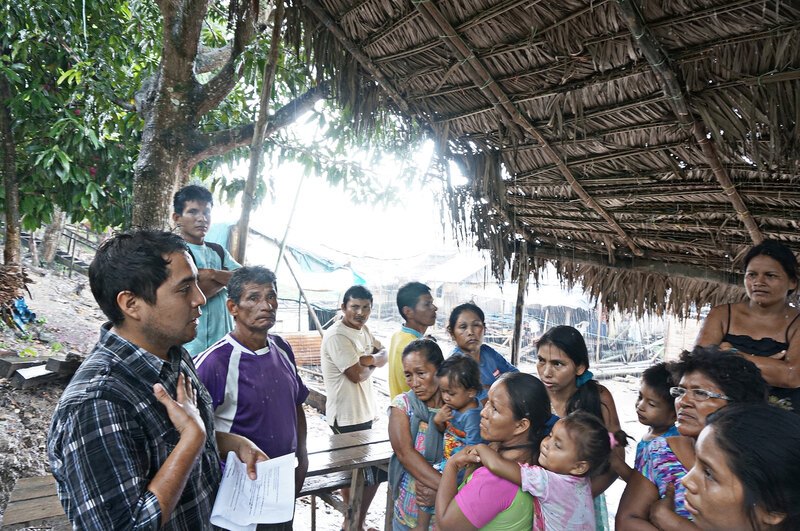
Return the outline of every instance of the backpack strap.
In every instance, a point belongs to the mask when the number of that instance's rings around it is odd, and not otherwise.
[[[222,270],[228,270],[224,265],[225,261],[225,252],[223,247],[219,244],[211,242],[204,242],[206,246],[213,250],[219,256]],[[189,247],[187,245],[187,251],[196,265],[197,263],[196,258]]]
[[[207,246],[216,252],[220,259],[221,269],[226,270],[224,265],[225,261],[225,253],[223,247],[219,244],[212,242],[204,242]]]

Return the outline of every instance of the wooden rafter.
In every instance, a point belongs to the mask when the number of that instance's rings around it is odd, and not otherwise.
[[[797,31],[800,26],[800,21],[794,24],[786,24],[768,28],[759,32],[752,32],[734,37],[727,37],[714,40],[683,50],[672,59],[675,64],[706,59],[707,55],[720,47],[764,38],[775,37]],[[632,62],[621,67],[592,75],[586,78],[573,81],[568,84],[560,83],[553,87],[568,92],[590,85],[627,79],[647,71],[649,67],[637,62]],[[530,68],[523,71],[516,71],[497,79],[499,83],[526,78],[534,79],[548,72],[569,70],[572,66],[583,64],[590,60],[589,52],[568,58],[546,63],[537,68]],[[424,91],[418,94],[410,93],[407,99],[411,102],[454,94],[475,89],[470,83],[465,85],[452,86],[433,91]],[[495,47],[487,50],[476,51],[476,56],[482,60],[501,55]],[[446,70],[443,66],[423,71],[420,76],[437,76]],[[531,48],[530,44],[515,46],[522,49]]]
[[[615,73],[605,73],[595,76],[596,81],[580,80],[574,82],[524,94],[515,95],[511,100],[515,104],[524,103],[561,94],[568,93],[595,84],[605,77],[609,81],[614,80]],[[723,91],[732,87],[741,86],[763,85],[800,79],[800,71],[796,70],[773,73],[763,76],[742,77],[723,83],[718,83],[712,86],[704,88],[702,92],[711,91]],[[628,100],[622,104],[602,107],[602,112],[606,114],[615,112],[619,109],[637,108],[643,105],[668,101],[671,97],[664,95],[663,90],[640,98]],[[495,109],[489,105],[467,110],[461,113],[449,116],[444,116],[434,123],[443,123],[457,121],[469,117],[491,112]],[[588,118],[593,109],[588,109],[584,115],[584,119]],[[542,124],[547,124],[543,120]]]
[[[579,252],[543,250],[536,250],[533,257],[548,260],[587,264],[605,268],[622,269],[646,273],[660,274],[672,277],[681,277],[693,279],[698,279],[721,284],[741,284],[741,276],[731,273],[709,269],[707,265],[699,266],[670,262],[662,260],[637,258],[631,259],[616,257],[614,263],[610,262],[601,254]]]
[[[721,187],[732,204],[754,243],[759,243],[765,238],[719,158],[715,144],[708,136],[707,127],[696,117],[691,112],[687,101],[688,97],[683,91],[677,76],[670,65],[669,59],[656,38],[647,26],[634,3],[628,0],[618,0],[623,19],[640,48],[656,74],[665,93],[670,97],[669,102],[679,120],[690,129]]]
[[[468,20],[454,28],[457,33],[473,28],[479,23],[484,22],[511,9],[514,4],[523,4],[529,8],[534,4],[538,3],[542,0],[507,0],[500,3],[499,8],[492,9],[491,13],[482,11]],[[440,45],[440,39],[434,39],[396,53],[375,58],[375,64],[381,64],[413,56],[434,49]],[[562,19],[550,24],[540,32],[539,36],[555,29],[573,19],[585,14],[607,2],[609,0],[602,0],[570,14]],[[547,44],[547,41],[540,38],[531,45],[542,44]]]
[[[637,147],[622,151],[615,151],[585,158],[569,160],[569,165],[574,167],[604,163],[625,158],[641,156],[641,148]],[[558,168],[558,164],[554,164],[550,166],[543,166],[531,172],[524,172],[518,173],[515,177],[515,183],[524,185],[527,178],[535,177],[541,174],[545,174]],[[686,145],[685,140],[680,140],[674,142],[658,145],[648,146],[647,150],[654,153],[669,150]],[[546,149],[543,145],[539,148]]]
[[[683,17],[669,17],[651,24],[652,28],[664,27],[677,23],[684,23],[717,16],[724,12],[747,8],[756,5],[762,4],[764,0],[740,0],[724,6],[715,5],[699,12],[693,12]],[[535,40],[529,38],[484,49],[475,50],[477,56],[484,60],[497,58],[507,54],[525,52],[536,47],[543,47],[549,44],[548,40],[541,37],[541,32]],[[774,36],[784,31],[790,31],[797,27],[797,23],[772,28],[759,32],[751,33],[732,38],[727,38],[703,44],[702,48],[715,47],[734,43],[738,41],[744,42],[763,36]],[[613,40],[626,39],[630,36],[628,31],[623,31],[585,41],[584,46],[596,46]],[[584,13],[587,9],[583,9],[550,26],[544,30],[546,32]],[[441,66],[424,72],[425,75],[437,74],[444,70]],[[437,45],[436,41],[430,41],[427,46],[420,48],[420,52],[432,49]],[[690,54],[699,53],[700,49],[688,48],[685,53]],[[385,62],[384,58],[375,58],[376,64],[381,64]],[[401,52],[404,58],[408,56],[408,49]],[[393,55],[388,57],[395,59],[399,58]],[[592,5],[595,10],[599,4]],[[371,36],[369,42],[373,42]]]
[[[506,126],[517,125],[541,144],[546,155],[559,169],[574,191],[589,207],[600,215],[626,244],[636,256],[643,256],[643,252],[617,223],[612,216],[589,195],[557,152],[527,118],[522,115],[482,63],[475,57],[470,48],[446,18],[430,0],[425,0],[416,4],[417,8],[429,22],[435,25],[445,36],[445,41],[451,49],[464,63],[464,70],[505,119]]]

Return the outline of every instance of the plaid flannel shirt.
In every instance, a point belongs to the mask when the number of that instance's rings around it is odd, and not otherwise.
[[[189,354],[180,347],[171,348],[167,362],[136,346],[110,331],[111,323],[102,326],[99,342],[75,375],[62,396],[54,414],[48,437],[48,456],[58,487],[58,494],[67,515],[76,529],[162,529],[160,506],[156,496],[146,488],[178,442],[179,435],[169,419],[166,410],[155,398],[152,386],[161,382],[169,394],[175,398],[179,371],[189,377],[198,392],[198,408],[206,428],[207,438],[203,451],[195,464],[178,504],[163,528],[170,530],[198,530],[211,528],[209,518],[221,476],[220,462],[214,432],[210,397],[198,378]]]

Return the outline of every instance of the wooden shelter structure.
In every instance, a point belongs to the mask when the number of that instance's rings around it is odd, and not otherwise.
[[[605,306],[629,311],[685,314],[694,306],[733,300],[742,296],[740,258],[752,244],[773,237],[800,251],[800,2],[758,0],[301,0],[294,15],[321,26],[314,46],[328,46],[328,59],[347,75],[339,77],[338,91],[349,91],[353,107],[362,118],[387,105],[428,128],[437,142],[440,156],[459,162],[470,184],[452,190],[450,205],[461,230],[473,234],[478,247],[492,250],[494,273],[501,278],[508,267],[522,285],[549,260],[568,283],[582,281]]]

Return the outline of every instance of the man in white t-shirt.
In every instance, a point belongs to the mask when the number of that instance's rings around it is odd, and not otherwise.
[[[370,429],[375,415],[374,395],[371,376],[376,367],[381,367],[387,363],[387,352],[365,325],[371,312],[373,297],[371,292],[363,286],[355,285],[345,292],[342,305],[343,318],[335,323],[325,332],[321,347],[321,363],[327,397],[326,404],[326,418],[335,434]],[[386,479],[377,469],[366,469],[366,484],[361,505],[359,529],[363,528],[367,510],[378,488],[378,483]],[[342,489],[342,495],[345,505],[349,504],[349,489]]]

